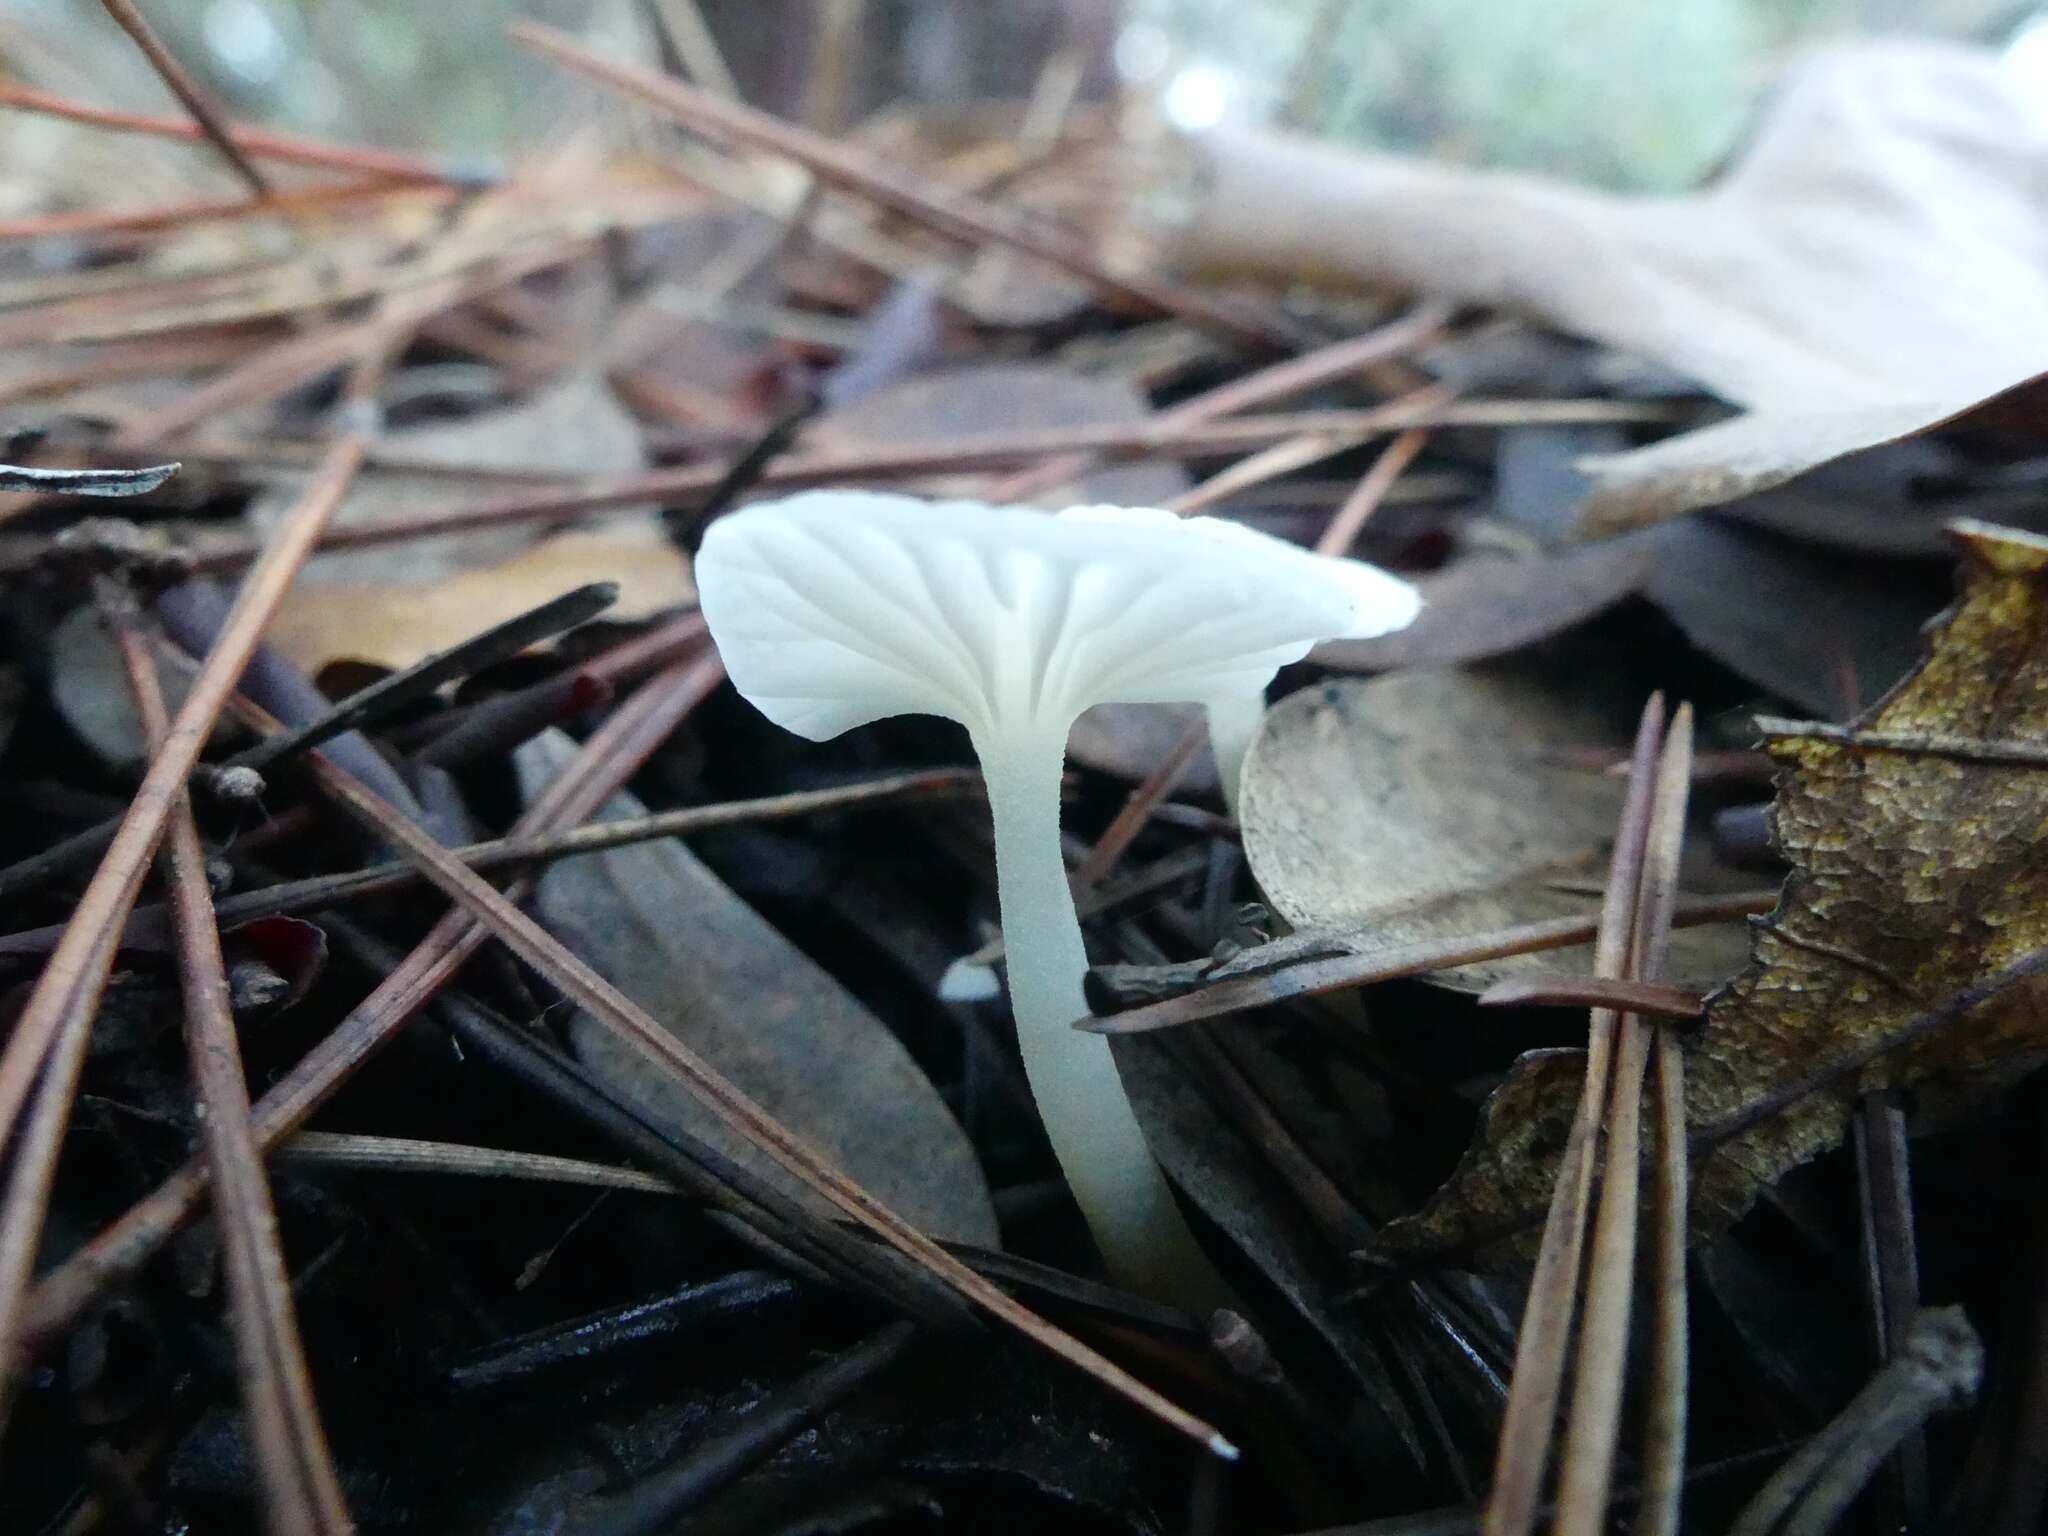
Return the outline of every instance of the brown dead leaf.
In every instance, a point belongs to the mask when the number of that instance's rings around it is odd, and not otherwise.
[[[1739,1217],[1767,1183],[1842,1140],[1854,1100],[1877,1087],[1912,1087],[1923,1109],[2004,1083],[2048,1054],[2048,986],[2035,979],[1999,993],[1959,1023],[1857,1066],[1873,1046],[2048,943],[2048,871],[2038,854],[2048,815],[2048,779],[2039,766],[1780,735],[1770,749],[1788,770],[1775,805],[1775,837],[1792,866],[1777,910],[1756,924],[1751,963],[1710,1000],[1706,1024],[1686,1041],[1687,1124],[1707,1144],[1692,1166],[1694,1238],[1705,1238]],[[1857,723],[1865,733],[2040,747],[2048,742],[2048,539],[1978,526],[1964,536],[1966,593],[1933,632],[1928,656],[1891,696]],[[1558,1132],[1579,1094],[1579,1068],[1552,1055],[1522,1058],[1490,1101],[1473,1147],[1424,1211],[1382,1233],[1388,1250],[1411,1254],[1478,1247],[1505,1257],[1500,1233],[1540,1219],[1553,1179]],[[1854,1065],[1740,1133],[1715,1137],[1787,1088],[1829,1077],[1830,1064]]]
[[[2039,177],[2048,157],[2048,125],[2020,76],[1987,50],[1885,39],[1837,45],[1812,55],[1788,78],[1748,148],[1718,183],[1686,198],[1623,198],[1565,185],[1347,150],[1274,134],[1224,131],[1195,142],[1189,218],[1166,238],[1183,259],[1204,267],[1410,291],[1532,311],[1564,329],[1669,365],[1750,414],[1603,463],[1581,529],[1611,531],[1746,494],[1863,447],[1933,429],[1987,398],[2038,376],[2048,358],[2048,272],[2036,257],[2048,235]]]
[[[1601,709],[1521,675],[1445,669],[1334,683],[1295,694],[1271,711],[1247,762],[1240,818],[1248,861],[1270,905],[1292,924],[1351,950],[1449,938],[1594,911],[1595,898],[1556,887],[1600,879],[1623,788],[1611,777],[1557,767],[1540,749],[1613,742],[1618,728]],[[1671,973],[1684,985],[1715,985],[1735,972],[1743,954],[1739,927],[1717,924],[1675,936]],[[1590,950],[1582,948],[1465,966],[1429,978],[1471,992],[1521,970],[1590,970]],[[1691,889],[1712,889],[1711,872],[1688,870]]]
[[[2024,408],[2038,414],[2048,403],[2048,373],[2038,373],[1991,393],[1841,408],[1761,409],[1646,447],[1583,461],[1593,486],[1575,514],[1577,530],[1586,535],[1608,534],[1783,486],[1812,470],[1879,447],[1898,444],[1937,431],[1968,430],[1980,419]],[[2036,356],[2048,353],[2048,335],[2043,335]]]
[[[643,523],[614,529],[567,532],[545,540],[505,562],[422,586],[316,587],[291,596],[266,636],[270,645],[310,674],[336,660],[352,660],[396,671],[589,582],[613,582],[620,597],[603,617],[629,623],[695,600],[688,561],[658,527]]]

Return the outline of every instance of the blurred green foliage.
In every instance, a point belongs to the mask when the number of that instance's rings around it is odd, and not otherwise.
[[[1648,191],[1692,185],[1731,145],[1784,50],[1827,35],[1886,28],[1998,41],[2038,0],[1123,0],[1124,36],[1144,30],[1159,85],[1193,64],[1228,72],[1235,111],[1358,142]],[[803,102],[824,0],[469,0],[434,6],[412,0],[142,0],[165,37],[238,112],[284,126],[491,159],[514,152],[572,121],[585,94],[505,41],[504,24],[520,15],[555,22],[650,63],[661,57],[655,14],[661,5],[699,5],[753,97],[772,110],[795,111]],[[1116,0],[836,0],[861,11],[851,100],[864,107],[907,91],[928,99],[1026,87],[1054,38],[1088,35],[1097,47],[1116,34]],[[0,9],[64,39],[81,63],[125,60],[133,51],[94,0],[0,0]]]
[[[1377,146],[1576,178],[1612,187],[1667,191],[1693,184],[1728,150],[1782,50],[1820,37],[1894,27],[1949,36],[1996,35],[2017,11],[2008,0],[1255,0],[1130,0],[1132,21],[1157,28],[1173,49],[1168,71],[1204,61],[1227,68],[1239,82],[1239,108],[1295,126]]]

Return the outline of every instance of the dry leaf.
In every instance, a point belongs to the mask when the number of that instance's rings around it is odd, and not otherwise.
[[[1206,267],[1407,290],[1533,311],[1560,327],[1670,365],[1750,415],[1605,462],[1581,526],[1611,530],[1745,494],[1857,449],[1930,429],[1992,395],[2038,375],[2048,360],[2048,208],[2039,191],[2048,127],[2022,76],[1987,51],[1890,39],[1838,45],[1811,56],[1787,81],[1746,150],[1720,182],[1688,198],[1619,198],[1571,186],[1346,150],[1275,134],[1224,132],[1196,141],[1192,212],[1170,238],[1183,258]]]
[[[632,622],[695,600],[689,562],[656,525],[644,524],[557,535],[500,564],[423,586],[317,587],[291,595],[268,633],[267,643],[311,675],[334,660],[349,660],[399,670],[590,582],[615,582],[619,600],[602,615],[608,621]]]
[[[1324,940],[1341,931],[1346,950],[1444,939],[1596,910],[1594,898],[1556,885],[1601,879],[1622,790],[1617,780],[1544,762],[1539,749],[1614,742],[1617,726],[1599,709],[1522,676],[1445,669],[1329,684],[1295,694],[1271,710],[1247,763],[1240,819],[1248,861],[1273,910]],[[1681,931],[1674,939],[1673,974],[1687,983],[1713,985],[1733,973],[1742,957],[1739,927],[1719,925]],[[1521,969],[1591,969],[1589,948],[1462,966],[1429,979],[1474,991]],[[1688,871],[1691,889],[1709,888],[1701,871]]]
[[[2048,402],[2048,374],[2037,373],[1987,395],[1980,393],[1846,408],[1763,408],[1651,446],[1585,460],[1593,487],[1575,515],[1577,531],[1590,535],[1608,534],[1779,487],[1814,469],[1877,447],[1898,444],[1938,430],[1968,430],[1981,418],[2023,408],[2038,413]],[[2048,351],[2048,333],[2034,339],[2036,359]]]
[[[562,862],[542,875],[537,912],[548,928],[672,1032],[864,1187],[930,1235],[995,1248],[1001,1243],[985,1182],[972,1147],[937,1092],[895,1036],[874,1015],[713,875],[678,841],[671,838]],[[569,1024],[570,1042],[588,1068],[655,1124],[681,1126],[829,1218],[835,1214],[747,1141],[707,1113],[692,1095],[648,1075],[641,1055],[580,1015]],[[519,750],[515,760],[529,794],[573,754],[566,736],[552,730]],[[646,814],[640,802],[623,792],[609,801],[599,820]]]
[[[2039,767],[1793,736],[1773,739],[1770,750],[1789,771],[1775,804],[1775,837],[1792,866],[1777,911],[1756,923],[1751,964],[1710,1000],[1706,1024],[1686,1041],[1687,1121],[1696,1139],[1788,1086],[1809,1082],[2048,943],[2048,870],[2038,852],[2048,813],[2048,778]],[[1934,631],[1926,660],[1859,728],[1889,735],[2048,746],[2048,539],[1981,527],[1965,536],[1967,591]],[[1740,1217],[1767,1183],[1842,1140],[1855,1099],[1877,1087],[1914,1087],[1922,1102],[1981,1091],[2038,1064],[2048,1048],[2048,986],[2037,980],[2003,991],[1962,1022],[1841,1076],[1695,1158],[1691,1201],[1697,1239]],[[1389,1250],[1410,1253],[1481,1246],[1520,1224],[1540,1222],[1582,1071],[1569,1052],[1521,1059],[1491,1100],[1471,1151],[1424,1211],[1381,1234]]]

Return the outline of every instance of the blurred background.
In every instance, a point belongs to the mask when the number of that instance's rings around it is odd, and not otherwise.
[[[1047,60],[1063,56],[1085,95],[1120,83],[1155,93],[1167,117],[1187,127],[1229,118],[1274,122],[1365,143],[1651,191],[1688,186],[1714,167],[1787,54],[1810,42],[1853,33],[1896,32],[1969,40],[2041,57],[2048,96],[2048,13],[2016,0],[1360,0],[675,0],[469,0],[442,6],[399,0],[183,0],[150,8],[172,45],[248,118],[355,139],[494,158],[537,132],[536,99],[565,90],[562,80],[503,42],[506,19],[531,15],[689,68],[705,29],[748,100],[823,127],[840,127],[886,103],[1028,95]],[[0,65],[95,100],[120,100],[127,85],[151,103],[160,90],[93,0],[0,0]]]

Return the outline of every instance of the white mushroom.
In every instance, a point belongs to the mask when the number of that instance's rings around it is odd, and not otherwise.
[[[1322,638],[1397,628],[1411,620],[1419,602],[1407,584],[1356,562],[1327,561],[1233,524],[1142,509],[1081,507],[1060,514],[851,491],[824,491],[750,507],[713,523],[695,565],[703,612],[736,688],[776,724],[815,741],[880,718],[915,712],[945,716],[967,727],[989,788],[1010,993],[1025,1067],[1052,1144],[1113,1275],[1161,1299],[1213,1301],[1214,1280],[1145,1144],[1105,1040],[1070,1028],[1088,1012],[1081,989],[1087,962],[1060,847],[1060,788],[1069,726],[1095,703],[1202,702],[1231,734],[1218,753],[1231,786],[1272,676]]]

